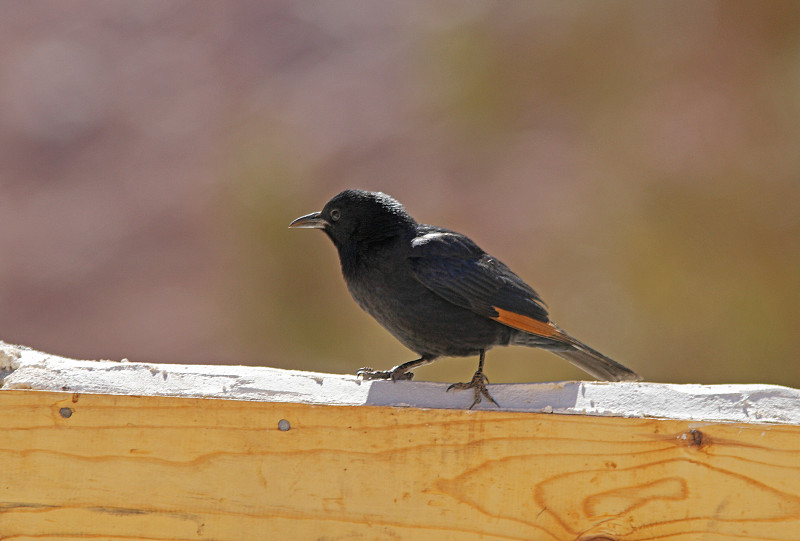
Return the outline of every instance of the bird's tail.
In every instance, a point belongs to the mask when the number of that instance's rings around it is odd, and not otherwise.
[[[608,381],[638,381],[643,380],[641,376],[621,364],[589,347],[582,344],[578,345],[574,345],[571,349],[563,351],[554,351],[554,353],[569,361],[571,363],[598,379]]]
[[[640,381],[642,377],[628,368],[568,335],[560,330],[560,336],[564,341],[545,338],[527,333],[518,333],[512,340],[512,344],[543,348],[551,351],[599,380],[610,381]]]

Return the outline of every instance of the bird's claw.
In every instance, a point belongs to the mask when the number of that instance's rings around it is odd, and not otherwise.
[[[490,401],[498,407],[501,407],[499,405],[489,393],[486,385],[489,381],[487,377],[479,369],[473,376],[470,382],[462,383],[455,383],[450,385],[447,389],[447,391],[453,390],[460,390],[473,389],[474,393],[474,400],[468,409],[472,409],[485,398]]]
[[[414,373],[397,370],[397,367],[386,371],[381,371],[375,370],[370,367],[362,367],[356,373],[357,377],[366,380],[390,380],[394,381],[407,380],[412,380]]]

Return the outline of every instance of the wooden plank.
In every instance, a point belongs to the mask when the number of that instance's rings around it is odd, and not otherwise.
[[[318,406],[306,404],[186,398],[100,395],[14,390],[0,392],[0,459],[4,469],[0,485],[0,539],[216,540],[317,539],[602,540],[797,539],[800,528],[800,426],[745,424],[489,411],[439,410],[366,406]]]
[[[363,381],[352,375],[317,373],[262,367],[222,365],[190,365],[74,360],[0,342],[0,384],[3,389],[28,389],[87,393],[231,399],[328,405],[408,406],[420,408],[465,409],[474,401],[472,392],[445,392],[449,384],[418,381]],[[800,390],[774,385],[752,384],[722,384],[712,385],[635,382],[570,381],[566,382],[497,384],[488,386],[503,411],[554,413],[631,417],[656,417],[685,420],[736,422],[767,422],[800,425]],[[484,400],[475,408],[497,411],[495,404]]]

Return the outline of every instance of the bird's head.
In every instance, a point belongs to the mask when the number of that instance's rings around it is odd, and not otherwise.
[[[298,218],[290,223],[289,228],[311,228],[322,229],[331,239],[336,246],[340,247],[349,243],[376,242],[395,236],[408,229],[412,229],[417,224],[407,213],[400,203],[384,193],[349,189],[338,194],[328,202],[320,212],[315,212]]]

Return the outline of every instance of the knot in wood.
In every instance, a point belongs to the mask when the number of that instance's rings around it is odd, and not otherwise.
[[[708,446],[710,443],[710,438],[700,430],[694,428],[682,433],[678,437],[679,441],[688,447],[698,449]]]

